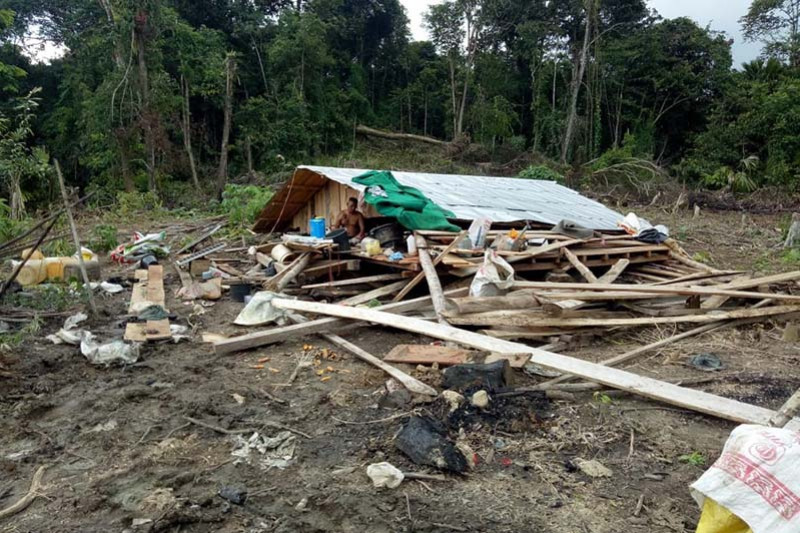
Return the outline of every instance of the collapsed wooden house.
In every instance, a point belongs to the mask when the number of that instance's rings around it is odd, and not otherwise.
[[[416,392],[428,387],[387,363],[410,360],[375,357],[335,334],[368,323],[381,324],[452,342],[535,372],[542,369],[558,376],[527,390],[547,390],[578,385],[563,382],[577,378],[631,392],[661,401],[739,422],[769,424],[776,412],[614,369],[673,342],[720,329],[771,320],[786,321],[800,318],[800,297],[795,292],[800,272],[761,277],[713,268],[690,258],[673,239],[657,245],[643,242],[616,227],[623,216],[558,184],[515,179],[395,173],[397,181],[415,187],[457,216],[453,221],[464,228],[474,219],[486,215],[497,223],[487,235],[487,243],[507,235],[510,228],[526,228],[524,246],[514,251],[497,251],[513,269],[515,281],[496,297],[470,296],[469,282],[484,262],[484,250],[458,247],[466,232],[415,231],[418,255],[409,254],[399,261],[379,256],[365,257],[359,250],[340,252],[335,243],[299,241],[272,231],[305,229],[312,216],[332,218],[363,189],[350,181],[364,171],[302,166],[264,209],[255,229],[270,234],[269,241],[251,250],[251,269],[239,276],[270,291],[303,297],[297,300],[275,298],[271,305],[286,310],[294,324],[215,341],[216,353],[227,353],[317,334],[388,373]],[[567,350],[575,338],[607,335],[628,328],[644,328],[666,324],[688,328],[672,336],[595,364],[551,352]],[[581,237],[555,231],[553,225],[567,218],[593,230]],[[466,355],[428,353],[415,363],[455,364]],[[268,256],[278,245],[291,248],[296,254],[283,262]],[[794,415],[794,410],[784,410],[784,424]],[[369,211],[366,215],[376,223],[381,219]],[[329,318],[305,318],[297,312]],[[215,256],[221,266],[226,260],[223,254]],[[791,427],[800,427],[800,420],[794,419]],[[323,299],[334,304],[308,301]],[[367,303],[372,309],[358,308]]]

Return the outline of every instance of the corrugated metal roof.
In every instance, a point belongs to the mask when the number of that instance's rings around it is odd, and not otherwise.
[[[600,203],[585,197],[571,189],[550,181],[481,176],[417,173],[391,171],[400,184],[417,188],[438,205],[453,212],[459,219],[472,220],[481,216],[489,217],[493,222],[512,222],[526,220],[555,225],[562,220],[569,219],[589,228],[600,230],[617,230],[617,223],[623,216]],[[300,169],[306,169],[363,192],[364,187],[351,180],[369,170],[349,169],[331,167],[301,166]]]

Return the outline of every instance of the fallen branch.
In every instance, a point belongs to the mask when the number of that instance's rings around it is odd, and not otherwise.
[[[38,468],[33,477],[29,490],[25,496],[10,506],[0,511],[0,520],[15,515],[24,510],[34,501],[39,494],[38,493],[44,473],[46,469],[46,465],[43,465]]]

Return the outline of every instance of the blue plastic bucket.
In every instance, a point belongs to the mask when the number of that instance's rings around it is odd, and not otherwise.
[[[315,238],[324,239],[326,233],[326,229],[325,218],[317,218],[311,219],[310,224],[310,235]]]

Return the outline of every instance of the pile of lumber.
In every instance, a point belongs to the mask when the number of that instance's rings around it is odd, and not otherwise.
[[[457,250],[463,233],[417,232],[418,255],[398,264],[352,252],[366,271],[334,274],[329,265],[349,256],[306,250],[263,284],[272,291],[310,297],[301,299],[275,298],[270,304],[282,310],[294,324],[216,341],[214,350],[220,355],[317,334],[386,372],[414,392],[428,394],[437,392],[389,363],[412,363],[473,361],[475,351],[485,354],[483,361],[508,360],[512,368],[540,368],[560,376],[526,390],[546,390],[567,385],[563,382],[578,378],[591,382],[585,385],[606,386],[737,422],[768,424],[775,412],[612,368],[675,341],[727,327],[774,320],[792,320],[800,316],[800,294],[796,294],[800,272],[754,278],[741,272],[717,270],[692,260],[673,240],[657,245],[641,243],[626,235],[596,235],[587,239],[576,239],[540,230],[529,237],[542,240],[518,252],[500,252],[516,271],[513,288],[500,296],[477,298],[469,297],[469,280],[483,262],[483,251]],[[596,364],[547,351],[555,348],[568,349],[573,339],[632,328],[674,325],[678,334]],[[452,343],[442,352],[420,349],[404,356],[395,349],[385,361],[339,336],[353,329],[377,324]],[[310,282],[308,272],[329,268],[327,281]],[[321,303],[312,297],[321,296],[336,303]],[[800,420],[789,423],[800,428]],[[500,234],[492,231],[489,240]]]

